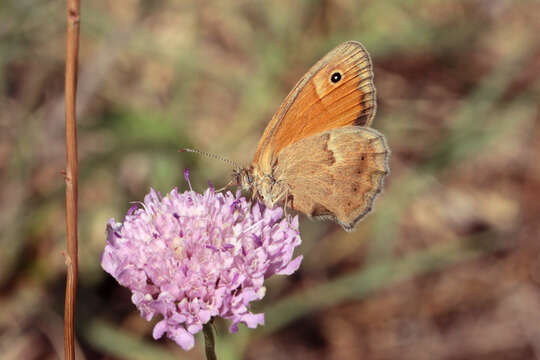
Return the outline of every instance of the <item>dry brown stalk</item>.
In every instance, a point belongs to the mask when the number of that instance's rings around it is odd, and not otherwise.
[[[77,217],[78,207],[78,166],[76,120],[76,96],[78,55],[80,24],[80,0],[67,0],[67,28],[66,51],[65,84],[65,109],[66,131],[66,171],[65,175],[66,191],[66,217],[67,251],[66,259],[67,273],[64,318],[64,344],[65,360],[75,360],[75,340],[74,319],[78,271]]]

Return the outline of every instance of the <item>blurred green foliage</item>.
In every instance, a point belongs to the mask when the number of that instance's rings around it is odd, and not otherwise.
[[[80,277],[77,322],[80,359],[202,359],[201,337],[197,349],[186,353],[167,340],[151,341],[151,324],[139,318],[127,292],[106,275],[99,266],[106,221],[112,216],[119,221],[133,200],[141,200],[151,186],[165,193],[175,186],[186,189],[182,169],[189,167],[194,188],[202,191],[210,179],[218,188],[227,183],[232,169],[224,163],[176,151],[190,146],[248,164],[265,125],[291,87],[315,61],[339,43],[350,39],[361,41],[372,54],[380,109],[372,127],[384,132],[392,149],[391,174],[373,212],[349,235],[333,224],[301,221],[303,263],[298,275],[270,279],[266,298],[254,308],[266,312],[267,326],[254,331],[243,328],[231,336],[225,323],[217,323],[219,359],[533,359],[540,355],[540,289],[540,160],[540,3],[535,0],[457,0],[367,1],[344,0],[260,1],[99,1],[83,1],[78,98],[80,181]],[[65,3],[59,2],[3,0],[0,4],[0,193],[3,209],[0,213],[0,353],[4,359],[45,359],[61,357],[64,283],[64,182],[60,173],[64,166],[63,76],[65,43]]]

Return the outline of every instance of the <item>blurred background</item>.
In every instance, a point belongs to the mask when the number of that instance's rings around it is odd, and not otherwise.
[[[185,146],[212,152],[248,165],[264,127],[288,91],[316,60],[344,40],[359,40],[366,46],[373,58],[379,110],[372,126],[386,134],[391,150],[391,174],[373,212],[350,234],[332,223],[301,221],[303,265],[294,276],[271,278],[265,299],[253,308],[266,313],[266,326],[229,335],[226,322],[217,322],[219,359],[540,359],[540,2],[536,0],[414,0],[190,1],[96,0],[82,2],[78,120],[80,172],[80,270],[77,325],[79,359],[203,359],[201,336],[195,349],[186,353],[169,340],[152,341],[152,324],[141,319],[130,301],[130,293],[99,268],[106,222],[111,217],[121,220],[133,200],[141,200],[151,186],[166,193],[176,186],[186,190],[182,169],[189,167],[194,188],[202,192],[210,179],[218,188],[227,182],[232,170],[228,164],[176,151]],[[63,95],[65,39],[65,1],[3,0],[0,4],[0,318],[0,358],[5,359],[63,359],[62,326],[65,272],[64,180],[61,171],[65,168]]]

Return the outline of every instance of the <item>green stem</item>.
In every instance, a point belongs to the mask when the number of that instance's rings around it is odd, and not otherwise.
[[[205,344],[205,351],[207,360],[217,360],[217,358],[215,352],[215,339],[212,327],[212,320],[205,324],[204,323],[203,329]]]

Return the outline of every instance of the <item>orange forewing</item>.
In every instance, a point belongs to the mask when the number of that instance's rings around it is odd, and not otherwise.
[[[330,129],[353,125],[364,126],[370,126],[376,110],[375,93],[371,60],[363,45],[357,42],[350,41],[342,44],[330,52],[313,66],[308,72],[295,86],[285,99],[280,108],[267,126],[260,141],[253,161],[255,165],[266,173],[277,159],[279,152],[287,146],[309,136],[323,132]],[[336,83],[331,82],[331,78],[336,72],[340,74],[341,79]]]

